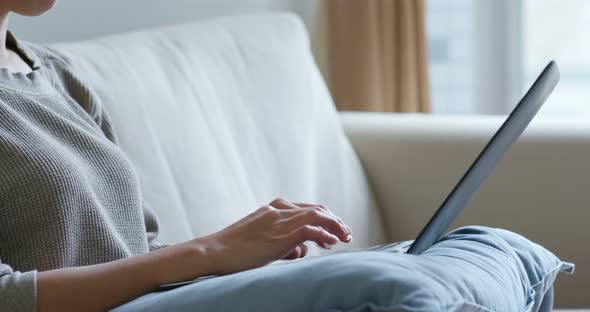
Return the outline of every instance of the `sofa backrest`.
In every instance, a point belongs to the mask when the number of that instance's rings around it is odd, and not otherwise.
[[[107,37],[85,42],[61,44],[54,46],[89,83],[109,112],[121,147],[135,165],[142,184],[144,196],[161,221],[161,241],[171,243],[210,233],[226,226],[279,196],[294,200],[325,203],[353,227],[355,247],[383,241],[384,236],[378,210],[360,162],[344,134],[331,98],[310,52],[308,36],[302,23],[297,17],[287,14],[265,14],[233,17]]]

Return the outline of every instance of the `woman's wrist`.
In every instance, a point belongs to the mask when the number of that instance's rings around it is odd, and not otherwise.
[[[214,275],[221,271],[219,267],[220,262],[216,259],[214,250],[207,242],[207,237],[203,237],[167,247],[152,252],[148,255],[152,258],[152,266],[151,270],[154,272],[155,282],[159,285],[189,280],[208,275]]]

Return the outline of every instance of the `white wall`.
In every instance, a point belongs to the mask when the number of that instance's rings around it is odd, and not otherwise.
[[[314,10],[317,0],[61,0],[53,10],[40,17],[32,17],[12,16],[10,29],[20,38],[30,41],[41,43],[60,41],[81,40],[101,35],[144,28],[183,22],[207,17],[245,12],[268,11],[293,11],[303,16],[307,24],[311,25],[314,15]]]

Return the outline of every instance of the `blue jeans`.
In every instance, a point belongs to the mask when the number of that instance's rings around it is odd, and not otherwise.
[[[534,276],[549,276],[561,262],[552,254],[520,237],[517,251],[509,242],[515,241],[510,234],[497,235],[495,230],[475,226],[450,234],[419,256],[384,252],[353,252],[306,259],[286,264],[272,265],[231,275],[214,278],[168,291],[147,294],[115,309],[116,312],[155,311],[175,312],[194,311],[214,312],[219,311],[393,311],[525,311],[533,307],[535,292],[531,289]],[[534,266],[524,266],[523,257],[528,252],[531,259],[547,259]],[[547,293],[551,298],[539,299],[551,305],[552,290]]]

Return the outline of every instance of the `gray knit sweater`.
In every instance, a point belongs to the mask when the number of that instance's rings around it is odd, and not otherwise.
[[[31,66],[34,71],[27,75],[9,72],[0,68],[0,311],[36,311],[36,272],[53,269],[102,263],[148,252],[157,231],[156,219],[142,200],[138,180],[131,163],[117,145],[106,113],[88,87],[70,70],[66,61],[53,51],[35,45],[18,43],[10,34],[8,42]]]

